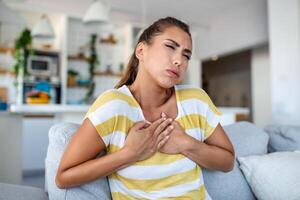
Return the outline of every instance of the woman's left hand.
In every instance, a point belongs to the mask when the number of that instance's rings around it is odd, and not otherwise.
[[[168,141],[158,150],[162,153],[171,154],[177,154],[181,153],[188,140],[190,136],[185,133],[185,131],[178,122],[174,120],[172,123],[173,129],[169,136],[169,137]]]

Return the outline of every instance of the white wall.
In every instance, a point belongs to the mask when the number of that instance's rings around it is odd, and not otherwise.
[[[199,57],[203,59],[209,58],[214,55],[221,55],[251,47],[267,42],[268,38],[267,6],[265,0],[252,0],[247,3],[242,3],[235,6],[230,10],[223,11],[217,16],[213,20],[209,21],[209,25],[206,29],[202,28],[198,28],[199,53]]]
[[[25,22],[23,18],[21,17],[19,13],[14,11],[8,7],[1,1],[0,2],[0,25],[1,23],[0,32],[0,44],[1,46],[12,47],[14,46],[14,42],[15,38],[19,35],[20,31],[25,27]]]
[[[14,11],[8,7],[1,1],[0,2],[0,46],[13,48],[15,39],[17,38],[22,30],[25,26],[25,22],[24,20],[19,13]],[[8,103],[15,102],[16,96],[16,91],[14,85],[14,77],[9,74],[0,74],[0,87],[6,87],[8,90]],[[0,54],[0,68],[10,70],[11,68],[15,63],[15,61],[11,52],[8,52],[4,54]]]
[[[251,82],[252,104],[253,122],[257,125],[263,127],[271,123],[272,119],[271,102],[271,87],[270,66],[269,51],[267,45],[263,45],[252,50],[251,59]]]
[[[270,40],[270,53],[272,89],[272,119],[273,123],[284,124],[289,124],[300,125],[300,92],[299,88],[300,84],[300,26],[300,4],[299,0],[291,0],[287,1],[277,0],[269,0],[268,3],[269,20]]]
[[[185,75],[184,79],[182,83],[185,84],[193,85],[197,87],[201,87],[201,65],[200,61],[195,59],[191,59],[189,62],[189,65]]]

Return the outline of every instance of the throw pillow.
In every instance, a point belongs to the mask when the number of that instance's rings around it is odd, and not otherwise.
[[[268,151],[270,152],[283,151],[289,151],[300,150],[300,126],[280,125],[268,125],[270,126],[266,126],[264,130],[268,133],[270,138],[268,146]]]
[[[258,199],[263,200],[281,200],[285,199],[294,200],[300,200],[300,170],[300,152],[274,152],[276,153],[265,154],[267,155],[257,156],[239,157],[238,160],[240,164],[240,168],[244,175],[252,190]]]
[[[203,169],[204,183],[205,181],[206,188],[212,199],[221,200],[254,200],[255,197],[247,183],[240,169],[239,169],[237,161],[235,161],[235,165],[232,171],[225,173],[218,171]],[[247,122],[240,122],[225,126],[224,125],[224,129],[233,144],[235,151],[236,156],[261,155],[267,153],[268,135],[260,128],[251,123]]]

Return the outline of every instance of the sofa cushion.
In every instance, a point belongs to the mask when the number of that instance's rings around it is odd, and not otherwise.
[[[204,182],[205,182],[207,190],[211,197],[215,200],[239,200],[241,199],[246,200],[255,199],[255,197],[247,183],[239,167],[237,162],[235,160],[235,165],[233,170],[227,173],[220,172],[203,169]],[[248,122],[239,122],[231,125],[225,126],[224,125],[224,129],[233,144],[235,151],[236,156],[259,155],[267,153],[268,135],[264,131],[253,124]]]
[[[300,150],[300,126],[280,125],[270,125],[265,127],[265,131],[269,134],[270,139],[269,141],[268,148],[269,152],[284,151],[289,151]]]
[[[265,154],[267,153],[267,146],[269,139],[269,137],[267,133],[261,128],[260,128],[252,123],[248,122],[238,122],[232,125],[224,126],[225,133],[226,132],[230,139],[234,147],[236,157],[242,156]]]
[[[60,189],[56,186],[55,182],[55,178],[58,167],[60,161],[65,148],[67,145],[70,139],[77,129],[78,129],[79,125],[70,123],[60,123],[52,126],[49,132],[49,144],[45,163],[46,167],[46,184],[49,196],[50,199],[63,200],[74,200],[85,199],[96,200],[100,199],[104,200],[111,199],[107,178],[101,178],[98,180],[76,187],[65,189]]]
[[[27,186],[15,185],[10,184],[0,183],[0,200],[44,200],[48,200],[48,198],[45,192],[41,189]]]
[[[300,165],[300,153],[292,152],[274,152],[276,153],[265,154],[267,155],[241,157],[237,158],[240,163],[240,167],[245,175],[246,179],[251,187],[257,198],[262,200],[279,199],[277,200],[283,199],[296,200],[300,199],[300,171],[299,173]]]

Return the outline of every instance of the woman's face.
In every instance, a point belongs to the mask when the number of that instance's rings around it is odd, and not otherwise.
[[[172,87],[176,84],[180,83],[183,78],[187,68],[189,60],[191,56],[192,47],[192,43],[190,38],[188,34],[179,28],[174,26],[167,28],[161,33],[153,38],[151,44],[142,44],[138,46],[137,51],[139,62],[140,60],[139,70],[142,70],[147,73],[142,73],[148,75],[160,86],[164,88],[168,88]]]

